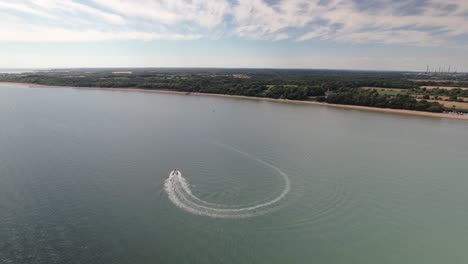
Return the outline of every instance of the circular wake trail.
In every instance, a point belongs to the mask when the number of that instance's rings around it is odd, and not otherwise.
[[[223,146],[252,159],[270,169],[281,176],[284,181],[284,186],[281,192],[274,198],[268,201],[244,207],[234,206],[228,206],[220,204],[208,202],[201,199],[192,194],[189,184],[181,174],[172,172],[165,181],[164,187],[169,199],[178,207],[186,211],[194,214],[218,218],[243,218],[257,216],[273,210],[275,205],[285,197],[290,192],[290,181],[288,175],[277,167],[269,163],[255,157],[249,154],[228,146],[224,145]]]

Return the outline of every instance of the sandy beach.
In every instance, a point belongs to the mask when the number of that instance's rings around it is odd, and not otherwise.
[[[332,104],[313,101],[305,101],[281,99],[254,97],[235,95],[218,94],[202,93],[186,92],[163,90],[153,90],[137,88],[111,88],[89,87],[58,86],[44,85],[26,83],[22,83],[0,82],[0,85],[9,85],[26,87],[31,88],[58,88],[79,89],[96,90],[119,91],[137,92],[156,93],[187,95],[200,96],[208,96],[243,99],[274,102],[296,104],[313,105],[337,108],[358,110],[376,112],[390,114],[407,115],[427,117],[456,119],[468,121],[468,115],[459,115],[444,113],[435,113],[418,111],[398,109],[379,108],[373,107],[349,105]]]

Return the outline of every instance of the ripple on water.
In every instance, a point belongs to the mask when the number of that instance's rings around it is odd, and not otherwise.
[[[273,226],[264,227],[263,230],[278,232],[288,232],[295,231],[300,232],[312,229],[317,229],[317,225],[333,226],[336,221],[341,221],[344,215],[349,216],[352,212],[355,205],[349,191],[341,181],[327,177],[314,177],[314,180],[309,183],[304,182],[299,186],[292,195],[303,190],[314,190],[313,193],[304,193],[298,195],[309,196],[313,196],[313,199],[309,199],[310,203],[305,204],[300,201],[303,199],[298,197],[296,203],[293,196],[287,208],[285,208],[285,215],[289,215],[287,211],[291,211],[290,215],[294,215],[294,218],[285,218],[277,224]],[[321,232],[325,232],[325,229],[321,229]],[[312,184],[317,186],[311,188]]]
[[[253,160],[272,171],[284,181],[284,187],[278,195],[267,201],[249,205],[226,205],[204,201],[193,194],[187,181],[181,174],[175,173],[171,173],[165,182],[165,190],[170,200],[178,207],[190,213],[217,218],[242,218],[251,217],[267,213],[276,208],[278,203],[290,192],[290,183],[289,176],[277,167],[253,156],[229,146],[221,144],[217,144],[241,155]]]

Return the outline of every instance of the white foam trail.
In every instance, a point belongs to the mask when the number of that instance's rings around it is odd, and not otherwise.
[[[245,207],[229,207],[225,205],[207,202],[193,195],[189,185],[185,178],[179,173],[171,172],[164,185],[166,192],[170,201],[180,208],[186,211],[194,214],[218,218],[242,218],[256,216],[267,212],[273,209],[273,207],[289,193],[290,189],[290,181],[288,175],[277,167],[271,164],[246,153],[226,145],[221,145],[250,158],[269,168],[279,174],[284,179],[284,188],[276,197],[268,201],[261,203]]]

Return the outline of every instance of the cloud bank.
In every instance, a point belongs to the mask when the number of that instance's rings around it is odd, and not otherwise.
[[[468,2],[464,0],[299,0],[111,0],[91,0],[85,1],[63,0],[0,0],[0,42],[79,42],[137,40],[141,41],[162,40],[181,40],[231,38],[250,39],[272,41],[292,41],[296,42],[319,41],[329,41],[339,43],[359,44],[378,43],[392,45],[436,46],[463,41],[468,35]]]

